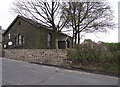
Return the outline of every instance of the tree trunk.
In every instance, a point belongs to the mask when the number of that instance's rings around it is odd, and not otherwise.
[[[58,49],[58,33],[56,28],[54,26],[54,31],[53,35],[54,33],[53,37],[54,41],[53,39],[53,47],[54,49]]]
[[[78,46],[80,43],[80,33],[78,31]]]
[[[77,43],[77,32],[75,32],[75,47]]]
[[[56,46],[56,49],[58,49],[58,38],[56,38],[56,44],[55,42]]]
[[[53,47],[54,49],[58,49],[58,37],[56,33],[54,31],[53,40]]]
[[[75,30],[73,28],[73,32],[72,43],[72,49],[74,46],[74,34],[75,36],[74,32]]]
[[[52,19],[51,22],[54,33],[53,38],[54,39],[53,42],[54,40],[53,44],[53,48],[58,49],[58,33],[57,29],[55,25],[54,18],[54,3],[56,2],[52,2],[52,5],[51,18]]]

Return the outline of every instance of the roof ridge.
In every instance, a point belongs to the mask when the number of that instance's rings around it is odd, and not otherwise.
[[[52,30],[52,29],[50,29],[51,28],[41,23],[39,23],[39,22],[32,19],[23,16],[24,16],[18,15],[18,17],[22,18],[22,19],[26,20],[28,22],[35,25],[35,26],[40,27],[41,26],[45,28]],[[34,23],[33,22],[34,22]],[[35,24],[36,23],[36,24]]]
[[[53,32],[53,28],[47,26],[32,19],[25,17],[21,15],[17,15],[17,16],[9,26],[5,31],[3,34],[4,36],[7,32],[8,30],[9,32],[9,29],[14,23],[18,18],[20,18],[29,23],[39,28],[40,27],[42,27],[48,30],[52,30]],[[59,33],[62,34],[69,36],[69,35],[66,34],[62,32]],[[71,36],[70,35],[70,37],[71,37]]]

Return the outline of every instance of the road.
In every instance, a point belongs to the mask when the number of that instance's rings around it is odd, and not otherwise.
[[[5,85],[118,85],[118,78],[116,77],[108,76],[104,75],[96,74],[80,71],[70,70],[64,69],[42,65],[33,64],[25,62],[15,60],[11,60],[6,58],[3,58],[2,61],[2,84]]]

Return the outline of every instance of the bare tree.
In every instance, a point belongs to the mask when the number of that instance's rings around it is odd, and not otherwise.
[[[114,23],[113,18],[114,20],[114,17],[111,10],[109,5],[108,5],[104,2],[66,2],[68,3],[64,3],[64,8],[62,9],[64,13],[69,14],[69,22],[67,26],[68,27],[72,27],[73,31],[73,43],[77,44],[77,41],[79,45],[80,43],[80,33],[83,32],[89,33],[98,32],[106,32],[110,29],[113,29],[115,24]],[[63,17],[66,19],[66,16]],[[75,43],[74,41],[75,39]]]
[[[58,33],[61,32],[61,31],[66,24],[68,20],[66,19],[69,17],[65,16],[67,17],[63,19],[63,18],[60,13],[61,13],[61,6],[60,2],[54,2],[53,0],[48,2],[49,1],[35,0],[17,0],[12,4],[14,4],[14,8],[11,9],[15,11],[14,12],[26,17],[37,21],[46,25],[53,28],[54,34],[53,39],[54,37],[55,42],[54,43],[56,44],[52,45],[55,47],[53,48],[58,48]]]

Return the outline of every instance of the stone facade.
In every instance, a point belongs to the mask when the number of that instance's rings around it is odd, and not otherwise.
[[[18,15],[15,19],[10,25],[3,35],[3,43],[5,48],[8,49],[54,49],[55,47],[55,42],[54,33],[52,29],[48,27],[38,23],[30,19],[24,18],[26,17],[19,16]],[[69,40],[71,40],[69,36],[65,34],[61,33],[57,36],[59,36],[58,41],[65,41],[66,39],[70,41],[68,42],[72,42]],[[48,47],[48,34],[51,34],[51,47]],[[13,43],[11,44],[13,45],[8,45],[9,42]],[[23,39],[22,37],[24,37],[24,43],[23,43]],[[19,38],[19,34],[21,37],[22,38]],[[20,40],[22,43],[19,43]],[[68,38],[70,39],[67,39]]]
[[[2,36],[3,30],[1,29],[1,25],[0,28],[0,50],[2,46]]]
[[[0,28],[0,58],[2,55],[2,30]]]
[[[4,49],[4,57],[17,60],[25,61],[29,62],[33,62],[37,63],[46,64],[55,65],[62,66],[67,58],[67,52],[66,50],[58,49]]]
[[[2,57],[2,52],[3,44],[2,46],[3,36],[2,35],[4,31],[0,25],[0,57]]]

